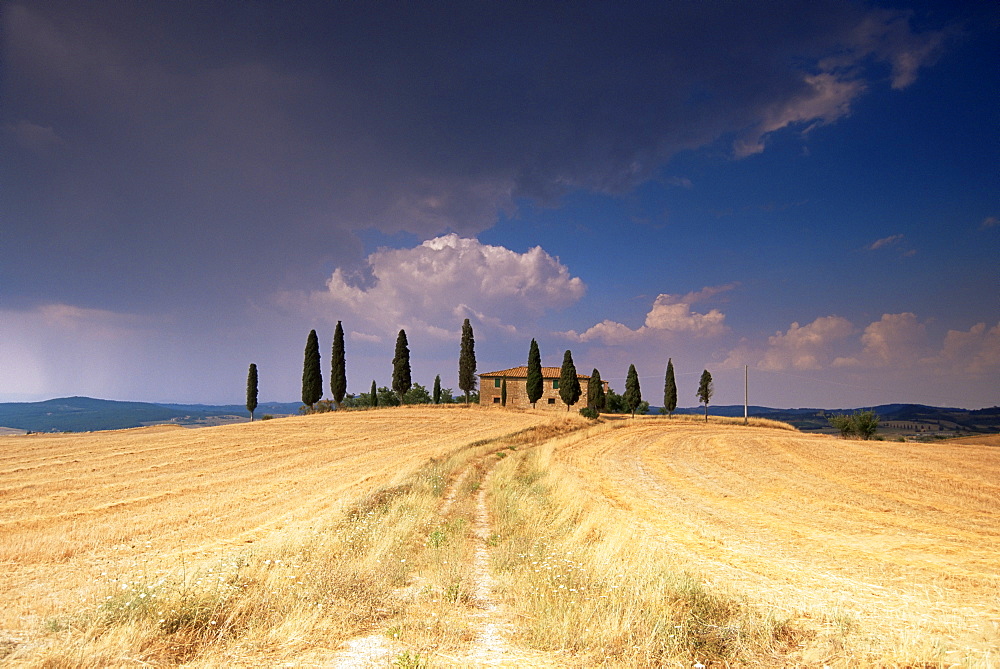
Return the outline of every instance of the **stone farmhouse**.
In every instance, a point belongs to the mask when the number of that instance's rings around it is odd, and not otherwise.
[[[502,379],[506,379],[507,393],[507,407],[531,408],[526,389],[527,375],[527,366],[522,366],[503,370],[480,374],[480,404],[484,406],[501,406]],[[542,367],[543,387],[542,397],[536,402],[536,409],[560,409],[566,412],[567,406],[559,396],[559,380],[561,373],[561,367]],[[587,406],[587,399],[590,376],[578,374],[582,394],[573,408],[578,409]],[[608,381],[603,381],[604,391],[608,391]]]

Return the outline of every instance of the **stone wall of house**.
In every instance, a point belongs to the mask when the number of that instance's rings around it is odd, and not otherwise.
[[[507,407],[514,407],[529,408],[531,404],[528,400],[526,388],[526,378],[513,378],[507,377]],[[502,383],[499,378],[488,378],[480,378],[480,404],[484,406],[493,406],[500,407]],[[536,408],[543,409],[558,409],[566,412],[567,407],[559,395],[559,390],[553,387],[554,379],[544,379],[542,396],[536,404]],[[580,399],[570,409],[577,410],[586,406],[586,401],[588,389],[588,379],[580,379],[581,391]]]

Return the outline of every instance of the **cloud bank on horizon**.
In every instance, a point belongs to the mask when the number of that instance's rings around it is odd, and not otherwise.
[[[796,2],[728,7],[705,2],[621,8],[598,3],[415,4],[380,10],[360,3],[144,4],[15,1],[0,4],[0,241],[0,401],[77,394],[152,400],[237,401],[248,362],[258,363],[265,397],[295,398],[305,332],[341,321],[349,333],[349,388],[385,377],[396,330],[407,328],[419,375],[450,379],[462,318],[475,324],[482,371],[521,364],[531,337],[539,339],[548,364],[558,364],[563,348],[614,380],[634,361],[654,403],[668,355],[684,375],[719,370],[721,402],[738,400],[725,381],[748,365],[761,375],[759,404],[844,406],[899,401],[976,406],[1000,403],[1000,280],[995,269],[998,206],[996,102],[998,10],[940,2],[912,9],[857,2]]]

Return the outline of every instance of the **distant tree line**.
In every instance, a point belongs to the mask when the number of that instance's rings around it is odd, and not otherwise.
[[[409,344],[404,328],[397,335],[392,363],[391,387],[378,386],[374,379],[368,393],[347,393],[346,356],[342,322],[338,321],[334,331],[331,352],[330,385],[331,399],[323,400],[323,377],[318,335],[314,329],[309,332],[304,353],[302,379],[302,413],[324,412],[342,408],[349,409],[386,407],[414,404],[449,404],[478,402],[474,332],[468,318],[462,323],[458,371],[459,388],[465,397],[456,397],[451,388],[441,388],[440,374],[436,376],[431,390],[412,380]],[[595,418],[602,413],[645,414],[649,409],[649,402],[643,400],[638,374],[634,364],[630,364],[626,377],[624,393],[618,394],[611,386],[605,393],[604,382],[598,369],[594,368],[589,379],[586,404],[580,411]],[[559,378],[559,395],[569,410],[581,399],[582,389],[571,351],[565,350]],[[544,384],[539,347],[536,340],[532,338],[528,352],[526,387],[527,397],[533,408],[542,395]],[[672,358],[667,363],[661,412],[671,417],[677,406],[677,389]],[[251,363],[247,381],[247,408],[252,421],[257,405],[258,385],[257,366]],[[711,374],[705,369],[702,374],[696,396],[705,406],[705,416],[708,421],[708,406],[714,392]],[[865,421],[851,416],[851,429],[860,435],[864,430]],[[502,379],[500,405],[507,406],[506,379]]]
[[[646,414],[649,409],[649,402],[642,399],[639,377],[634,364],[630,364],[626,377],[624,394],[619,394],[609,386],[607,392],[604,391],[604,382],[598,369],[593,369],[588,384],[586,406],[581,409],[581,413],[594,418],[603,413],[624,414]],[[569,409],[581,398],[581,389],[571,351],[566,349],[560,370],[559,385],[560,397]],[[540,352],[536,340],[532,338],[528,353],[526,389],[529,402],[535,407],[543,392],[543,381]],[[663,405],[660,412],[671,417],[677,406],[677,387],[672,359],[668,359],[664,381]],[[712,375],[704,369],[696,396],[705,405],[707,421],[708,406],[714,392]],[[501,392],[501,405],[505,405],[502,387]]]
[[[412,379],[409,344],[405,330],[401,328],[397,335],[392,363],[391,387],[380,386],[373,380],[369,392],[353,394],[347,392],[346,355],[342,322],[338,321],[334,332],[331,353],[330,385],[331,399],[323,399],[323,376],[318,336],[315,330],[309,331],[304,354],[300,413],[320,413],[342,408],[350,409],[386,407],[414,404],[455,404],[461,401],[450,388],[442,388],[439,374],[435,377],[432,392]],[[459,363],[459,382],[466,404],[478,401],[474,336],[469,319],[465,319],[463,324]],[[256,407],[256,366],[252,365],[248,381],[247,408],[253,419],[253,411]],[[251,403],[251,376],[253,388],[253,400]]]

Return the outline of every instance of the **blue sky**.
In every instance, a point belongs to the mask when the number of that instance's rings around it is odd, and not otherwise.
[[[74,394],[149,401],[242,402],[247,366],[259,365],[262,400],[296,401],[306,334],[315,327],[326,350],[338,319],[346,328],[349,391],[389,384],[394,335],[407,329],[417,382],[456,385],[460,325],[471,318],[481,372],[524,364],[530,339],[538,339],[545,364],[558,365],[567,347],[584,373],[595,367],[621,391],[629,363],[637,365],[646,399],[659,404],[667,358],[675,362],[682,405],[694,405],[698,375],[707,367],[716,379],[716,404],[741,403],[744,364],[750,368],[751,403],[785,407],[850,407],[905,401],[976,408],[1000,403],[1000,9],[992,2],[633,3],[624,8],[603,3],[196,3],[56,2],[0,1],[0,401],[26,401]]]

